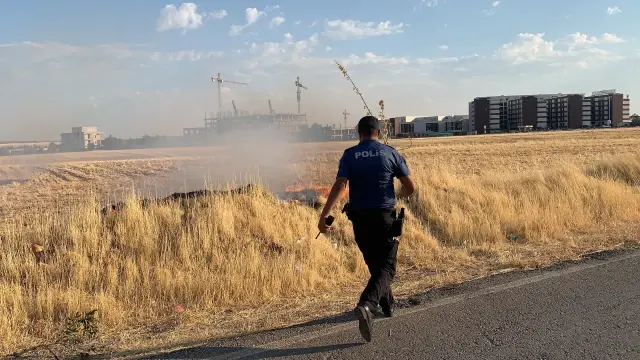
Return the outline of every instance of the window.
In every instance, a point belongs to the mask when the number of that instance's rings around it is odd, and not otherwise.
[[[438,132],[438,124],[436,123],[427,123],[426,126],[426,131],[431,132]]]
[[[414,128],[413,124],[401,124],[401,133],[412,133],[414,132]]]

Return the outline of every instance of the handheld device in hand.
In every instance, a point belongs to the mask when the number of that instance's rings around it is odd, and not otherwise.
[[[391,236],[395,237],[399,237],[403,234],[402,233],[403,224],[405,216],[405,209],[401,207],[400,214],[396,217],[394,213],[394,217],[395,217],[392,223],[391,228]]]
[[[327,226],[331,226],[333,222],[336,219],[332,216],[330,215],[326,218],[325,223]],[[316,240],[319,237],[320,233],[320,231],[316,237]]]

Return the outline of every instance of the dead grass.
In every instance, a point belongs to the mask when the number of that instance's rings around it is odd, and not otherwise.
[[[270,192],[258,190],[250,194],[212,197],[184,210],[174,206],[156,206],[144,211],[133,200],[124,211],[104,221],[99,214],[97,200],[74,202],[71,209],[58,216],[42,207],[37,216],[17,213],[0,224],[0,310],[0,354],[59,339],[66,319],[73,313],[98,309],[99,337],[75,345],[84,350],[111,351],[167,345],[289,324],[309,319],[308,308],[318,317],[350,309],[367,275],[345,216],[337,214],[336,229],[327,237],[315,238],[317,211],[303,205],[279,201]],[[410,214],[399,252],[400,271],[396,289],[401,296],[505,269],[534,267],[576,257],[585,252],[610,248],[638,240],[636,231],[640,222],[640,130],[473,137],[419,141],[403,151],[411,166],[420,191],[406,204]],[[319,154],[304,152],[299,165],[305,175],[300,183],[331,184],[343,144]],[[44,247],[45,264],[38,264],[29,246],[35,241]],[[28,182],[12,186],[13,191],[24,190],[33,185]],[[68,182],[60,180],[51,187],[57,191]]]

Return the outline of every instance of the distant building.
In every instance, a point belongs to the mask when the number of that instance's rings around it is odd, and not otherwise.
[[[494,133],[520,131],[529,129],[544,130],[557,130],[617,126],[623,126],[629,123],[629,112],[630,102],[629,97],[612,90],[594,92],[590,97],[580,93],[572,94],[548,94],[478,97],[469,103],[469,129],[478,133]]]
[[[584,107],[585,111],[583,121],[584,127],[594,127],[607,126],[618,127],[630,125],[630,100],[628,94],[625,98],[624,94],[618,93],[614,90],[606,90],[602,91],[593,92],[591,96],[584,98]],[[591,110],[588,114],[586,110]]]
[[[357,130],[357,127],[349,128],[343,128],[341,124],[338,128],[334,124],[331,128],[331,140],[337,140],[341,141],[358,139],[359,137]]]
[[[65,151],[80,151],[89,149],[93,149],[101,147],[104,136],[103,132],[98,132],[97,127],[73,127],[71,132],[61,134],[61,149]]]
[[[464,134],[468,132],[469,126],[468,124],[469,120],[469,115],[453,115],[447,116],[438,115],[434,116],[399,116],[390,118],[391,128],[391,136],[400,137],[415,136],[413,137]]]

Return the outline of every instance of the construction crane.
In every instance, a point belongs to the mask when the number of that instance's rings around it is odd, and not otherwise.
[[[217,77],[211,77],[212,82],[216,82],[217,84],[218,98],[218,104],[219,118],[222,118],[222,114],[223,114],[222,110],[221,99],[221,84],[224,83],[230,83],[242,85],[248,85],[247,83],[225,80],[222,79],[220,73],[217,73]]]
[[[272,106],[271,100],[269,99],[268,101],[270,113],[272,115],[276,114],[275,113]]]
[[[234,112],[234,117],[237,117],[238,115],[238,111],[234,100],[232,100],[232,104]]]
[[[295,84],[297,89],[297,93],[298,111],[298,115],[300,115],[300,108],[301,92],[301,88],[307,90],[308,90],[308,88],[301,84],[298,76],[296,81]]]
[[[344,124],[346,130],[347,127],[347,116],[351,114],[347,112],[346,108],[342,113],[344,117]]]

